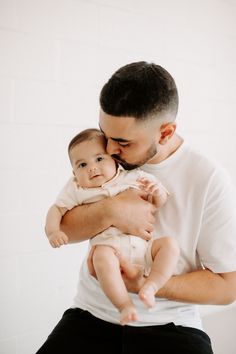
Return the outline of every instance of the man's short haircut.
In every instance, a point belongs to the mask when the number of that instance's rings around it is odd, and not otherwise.
[[[140,61],[126,65],[117,70],[103,87],[100,94],[100,105],[103,111],[108,114],[119,117],[120,116],[133,117],[137,119],[146,119],[154,117],[158,117],[160,113],[168,113],[172,118],[174,120],[177,114],[178,108],[178,91],[173,77],[162,67],[153,63],[148,63],[144,61]]]
[[[79,144],[85,141],[88,141],[94,139],[101,139],[104,143],[104,147],[106,147],[106,140],[104,134],[98,129],[94,128],[91,128],[84,130],[79,133],[74,137],[73,137],[68,146],[68,153],[70,154],[71,149],[78,145]]]

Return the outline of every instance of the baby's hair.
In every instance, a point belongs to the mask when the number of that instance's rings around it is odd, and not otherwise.
[[[105,147],[106,145],[106,140],[104,135],[99,129],[93,128],[88,128],[90,129],[86,129],[77,134],[70,142],[68,146],[68,153],[70,153],[71,149],[78,145],[79,144],[85,141],[88,141],[94,139],[99,139],[103,140],[104,144]]]

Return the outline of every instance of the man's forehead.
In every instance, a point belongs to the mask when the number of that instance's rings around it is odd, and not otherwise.
[[[109,138],[115,141],[122,142],[127,142],[131,141],[130,136],[129,138],[125,138],[121,135],[117,133],[114,133],[114,135],[108,135],[101,127],[99,123],[99,125],[100,129],[103,134],[104,134],[107,139]]]
[[[137,121],[135,118],[129,117],[118,117],[110,116],[104,113],[100,114],[99,123],[100,130],[102,131],[107,138],[112,138],[110,139],[126,142],[132,140],[141,132],[142,132],[143,128]]]

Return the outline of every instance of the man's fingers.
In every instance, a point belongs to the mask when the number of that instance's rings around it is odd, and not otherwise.
[[[144,231],[143,235],[145,240],[149,241],[152,237],[152,236],[151,232],[150,232],[146,230],[147,231]]]
[[[153,213],[152,212],[148,219],[149,223],[153,225],[155,223],[156,219]],[[156,212],[156,209],[155,210]]]
[[[154,231],[154,227],[152,222],[151,222],[147,223],[147,224],[145,228],[145,232],[152,233]]]

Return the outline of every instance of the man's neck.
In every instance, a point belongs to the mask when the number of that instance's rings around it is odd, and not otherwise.
[[[183,141],[183,140],[179,135],[175,134],[174,135],[165,145],[160,145],[159,143],[157,154],[149,161],[147,162],[150,164],[156,164],[161,162],[165,160],[170,156],[182,145]]]

